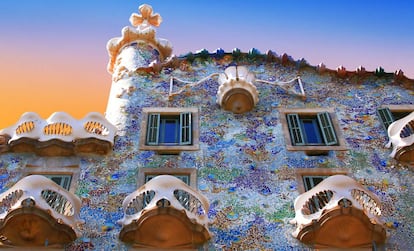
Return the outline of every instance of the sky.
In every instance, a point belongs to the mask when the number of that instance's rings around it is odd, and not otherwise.
[[[128,19],[133,12],[138,13],[138,7],[144,3],[151,5],[156,13],[160,14],[163,21],[157,29],[157,37],[167,39],[173,44],[173,54],[180,55],[204,49],[213,52],[219,47],[230,53],[235,47],[246,53],[253,47],[264,53],[271,50],[279,55],[286,53],[296,60],[303,58],[313,66],[323,62],[328,68],[335,69],[342,64],[347,70],[354,70],[361,65],[371,72],[380,66],[388,73],[401,69],[410,78],[414,79],[414,19],[412,13],[414,1],[402,0],[351,0],[343,1],[321,0],[256,0],[252,1],[212,0],[151,0],[145,1],[126,0],[0,0],[0,129],[16,124],[22,114],[29,111],[38,113],[45,120],[54,112],[63,111],[80,120],[90,112],[105,112],[112,78],[105,68],[109,59],[106,46],[109,39],[121,36],[122,27],[131,26]]]

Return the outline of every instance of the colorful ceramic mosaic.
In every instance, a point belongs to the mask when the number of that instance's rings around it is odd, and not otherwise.
[[[175,64],[165,66],[159,72],[125,71],[114,80],[106,118],[118,127],[118,131],[112,153],[106,156],[80,155],[80,177],[76,191],[82,202],[81,217],[85,222],[82,228],[82,237],[66,247],[66,250],[126,250],[130,247],[117,238],[122,227],[116,223],[123,217],[122,204],[123,199],[138,188],[137,177],[139,168],[197,168],[197,187],[210,201],[209,217],[212,239],[204,246],[209,250],[307,250],[312,248],[304,245],[291,235],[295,227],[288,222],[294,217],[293,203],[298,194],[294,168],[348,168],[351,175],[379,197],[382,202],[382,211],[389,236],[385,247],[390,250],[408,250],[414,246],[413,181],[414,177],[413,170],[389,157],[390,149],[385,148],[387,136],[380,123],[375,110],[382,105],[399,104],[414,104],[414,91],[395,84],[392,74],[370,74],[362,76],[355,75],[340,77],[334,72],[319,73],[316,68],[302,61],[285,60],[268,60],[269,56],[254,50],[244,54],[236,50],[231,53],[225,53],[221,50],[211,54],[205,51],[176,58]],[[159,155],[153,151],[139,151],[139,139],[143,107],[199,107],[200,151],[183,152],[178,155]],[[308,156],[302,151],[287,151],[278,108],[330,108],[334,108],[348,151],[330,151],[328,155]],[[213,73],[222,73],[228,66],[243,65],[259,79],[271,81],[287,81],[298,76],[302,79],[307,98],[303,100],[287,93],[277,86],[263,83],[255,83],[259,94],[259,101],[252,111],[242,114],[235,114],[223,110],[216,102],[218,83],[217,78],[211,78],[186,90],[169,100],[170,78],[173,77],[191,82],[196,82]],[[18,154],[8,153],[0,156],[0,185],[2,193],[19,180],[31,154]],[[134,50],[134,64],[145,67],[156,58],[152,47],[133,44],[122,50]],[[177,90],[184,87],[185,83],[175,82],[173,88]]]

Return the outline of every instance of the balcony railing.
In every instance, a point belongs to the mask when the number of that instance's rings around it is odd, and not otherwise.
[[[0,195],[0,233],[3,237],[1,241],[3,245],[18,246],[31,246],[58,245],[70,242],[80,236],[79,226],[84,223],[79,217],[81,202],[79,198],[61,187],[46,177],[39,175],[30,175],[22,179],[8,190]]]
[[[343,175],[335,175],[327,178],[310,190],[297,197],[294,204],[295,212],[295,218],[290,222],[296,225],[296,230],[291,234],[295,237],[307,244],[311,244],[318,246],[345,248],[368,246],[372,244],[372,242],[381,243],[385,241],[386,236],[381,217],[380,201],[376,196],[350,177]],[[346,239],[353,234],[366,233],[368,232],[373,234],[365,237],[361,235],[353,240]],[[340,226],[346,222],[347,227]],[[341,229],[335,232],[334,228]]]
[[[74,146],[78,143],[81,145],[85,143],[88,139],[95,139],[99,141],[107,142],[108,144],[113,145],[116,132],[116,127],[114,126],[101,115],[98,113],[93,112],[88,114],[82,120],[76,120],[65,112],[57,112],[51,115],[48,119],[44,120],[37,114],[32,112],[29,112],[22,115],[19,121],[14,125],[0,131],[0,135],[6,135],[10,138],[7,143],[10,145],[17,145],[21,140],[32,145],[38,142],[42,145],[42,142],[47,142],[55,140],[58,140],[68,144],[68,146]]]
[[[124,218],[117,222],[123,226],[120,236],[121,240],[128,242],[133,242],[137,245],[149,247],[161,247],[163,248],[175,246],[171,243],[180,243],[181,247],[196,246],[210,238],[210,234],[208,230],[208,215],[209,203],[207,198],[174,176],[166,175],[161,175],[152,179],[143,186],[126,197],[123,202]],[[192,238],[195,243],[186,243],[185,241],[175,240],[168,238],[162,242],[155,237],[151,236],[141,236],[140,239],[131,240],[127,237],[129,231],[136,230],[151,235],[151,231],[138,228],[146,228],[145,221],[156,222],[156,218],[160,216],[160,224],[164,226],[162,230],[158,229],[158,234],[161,230],[165,236],[173,236],[181,233],[174,233],[180,229],[177,225],[171,226],[165,223],[165,217],[180,218],[179,222],[186,222],[189,226],[184,228],[193,229],[193,233],[189,233],[198,237]],[[136,224],[135,228],[130,226]]]
[[[397,159],[401,159],[402,155],[408,153],[408,157],[402,158],[410,162],[414,162],[414,149],[409,149],[409,151],[405,148],[410,148],[414,146],[414,112],[411,112],[410,114],[400,119],[395,121],[389,125],[388,130],[389,141],[386,145],[389,149],[392,145],[393,149],[390,156]]]

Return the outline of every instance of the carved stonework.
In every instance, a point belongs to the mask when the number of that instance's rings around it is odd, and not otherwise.
[[[218,89],[217,96],[217,103],[221,106],[226,110],[231,111],[238,114],[248,112],[254,108],[258,101],[258,92],[256,86],[252,83],[255,81],[255,77],[253,73],[249,72],[247,68],[243,66],[231,66],[226,69],[224,73],[220,74],[218,80],[220,85]]]
[[[136,71],[159,71],[160,67],[160,64],[164,62],[166,58],[170,57],[172,53],[172,46],[168,40],[155,37],[156,32],[153,27],[158,27],[162,21],[162,17],[157,13],[153,14],[152,6],[144,4],[139,7],[140,14],[133,13],[130,18],[130,22],[135,27],[124,27],[122,30],[122,37],[113,38],[107,42],[107,48],[110,60],[107,66],[108,72],[114,75],[114,82],[125,75]]]
[[[414,164],[414,112],[411,112],[410,114],[390,124],[388,128],[388,133],[389,141],[386,146],[389,147],[393,147],[390,157],[394,158],[400,161],[409,163]]]
[[[68,156],[80,153],[88,153],[105,154],[111,151],[117,129],[99,113],[92,112],[80,120],[76,120],[69,115],[63,112],[57,112],[51,115],[48,119],[43,120],[37,113],[29,112],[22,115],[19,121],[14,125],[0,131],[0,152],[10,151],[11,152],[32,152],[42,156]]]
[[[174,176],[165,175],[161,175],[152,179],[136,191],[126,197],[123,203],[124,213],[124,217],[118,222],[123,225],[119,238],[125,242],[130,243],[136,247],[150,248],[196,248],[206,242],[210,237],[210,233],[208,229],[208,223],[207,212],[209,208],[208,200],[201,194]]]
[[[0,234],[2,237],[0,241],[0,245],[9,246],[26,246],[36,247],[45,246],[58,247],[73,241],[80,235],[79,227],[83,222],[79,217],[81,203],[79,198],[62,188],[46,177],[38,175],[31,175],[22,179],[8,190],[0,195],[0,207],[2,210],[0,213]]]
[[[371,247],[372,243],[381,244],[385,242],[386,237],[386,233],[384,225],[380,217],[381,216],[380,201],[376,196],[350,177],[342,175],[335,175],[329,177],[310,190],[297,197],[294,204],[295,212],[295,218],[290,222],[298,227],[292,235],[304,243],[311,245],[316,248],[360,248]]]

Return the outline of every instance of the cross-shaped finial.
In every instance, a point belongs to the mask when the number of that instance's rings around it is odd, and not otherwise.
[[[130,21],[133,26],[138,27],[142,25],[151,25],[157,27],[158,27],[162,21],[162,20],[161,16],[157,13],[153,14],[153,10],[151,5],[144,4],[139,7],[139,10],[141,14],[133,13],[130,18]]]

